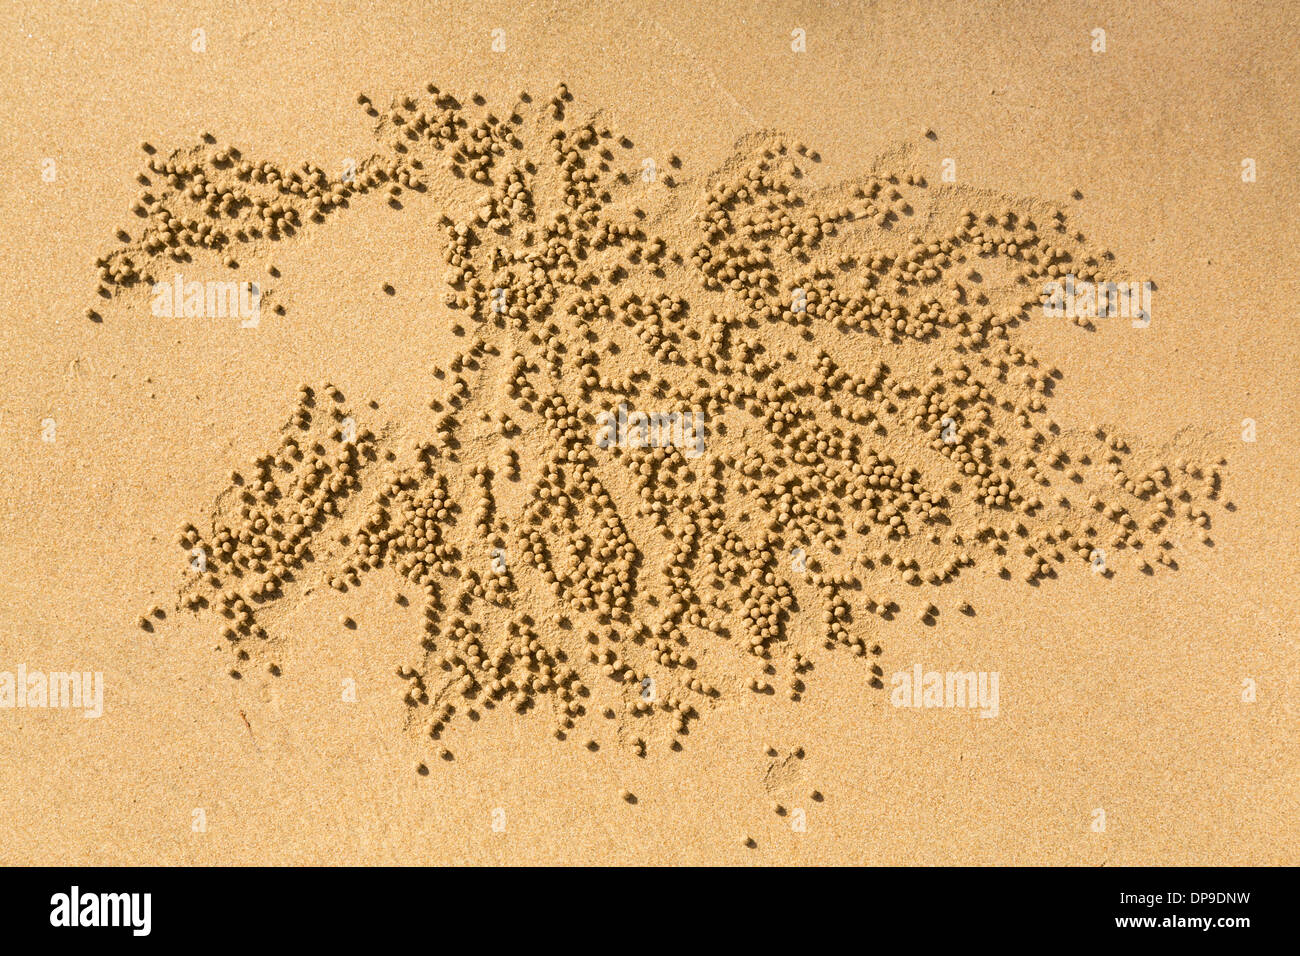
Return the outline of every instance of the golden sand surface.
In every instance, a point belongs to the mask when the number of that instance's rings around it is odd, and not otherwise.
[[[4,11],[13,133],[5,147],[4,492],[0,618],[0,783],[8,801],[0,861],[8,863],[843,863],[1256,864],[1297,862],[1296,581],[1296,210],[1294,8],[959,4],[922,14],[905,5],[389,5],[215,3]]]

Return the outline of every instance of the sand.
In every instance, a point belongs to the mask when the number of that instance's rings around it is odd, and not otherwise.
[[[0,860],[33,863],[844,863],[1255,864],[1296,862],[1295,526],[1293,269],[1292,70],[1242,71],[1239,62],[1274,62],[1295,16],[1226,17],[1209,6],[1137,16],[1062,5],[1038,17],[980,6],[921,16],[890,6],[828,12],[626,5],[618,19],[537,5],[494,14],[349,12],[334,5],[264,15],[255,5],[78,16],[33,9],[6,12],[14,125],[8,178],[6,359],[0,753],[8,812]],[[1109,313],[1087,297],[1124,283]]]

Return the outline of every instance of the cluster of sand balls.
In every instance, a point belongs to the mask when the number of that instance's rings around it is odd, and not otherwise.
[[[345,592],[370,573],[395,573],[408,583],[394,593],[421,617],[397,669],[402,697],[431,741],[443,741],[456,718],[494,707],[549,714],[556,734],[599,747],[601,719],[614,722],[617,741],[641,754],[656,742],[678,748],[695,718],[745,692],[799,702],[823,653],[840,652],[868,686],[880,687],[889,629],[974,614],[962,581],[980,574],[1040,585],[1073,561],[1079,574],[1172,568],[1187,537],[1211,543],[1209,502],[1220,500],[1225,463],[1193,447],[1169,461],[1133,449],[1111,429],[1048,413],[1064,373],[1037,358],[1015,331],[1040,317],[1043,282],[1070,274],[1084,280],[1113,276],[1113,257],[1071,230],[1061,209],[931,186],[915,167],[828,187],[809,186],[817,156],[770,134],[747,139],[734,160],[698,180],[674,153],[648,181],[632,141],[574,113],[567,87],[537,105],[525,92],[499,117],[476,95],[466,104],[432,86],[381,110],[363,96],[381,145],[348,179],[254,163],[212,143],[149,161],[138,206],[146,231],[98,264],[104,291],[151,274],[161,259],[285,239],[349,204],[387,200],[396,215],[438,215],[445,235],[444,319],[465,347],[432,365],[426,419],[364,426],[333,387],[302,387],[278,446],[232,479],[236,501],[181,529],[178,545],[208,556],[183,593],[190,608],[215,608],[238,675],[251,659],[277,668],[273,605],[320,583]],[[702,433],[658,442],[597,442],[598,417],[619,407],[699,417]],[[437,185],[436,210],[417,198]]]

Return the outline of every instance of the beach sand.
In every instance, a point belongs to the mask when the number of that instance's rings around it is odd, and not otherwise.
[[[3,499],[0,515],[0,862],[47,864],[1293,864],[1297,862],[1297,535],[1296,235],[1296,12],[1276,6],[961,5],[919,14],[904,4],[503,6],[222,4],[7,9],[2,14],[10,127],[3,168]],[[36,703],[50,671],[102,676],[102,715]],[[1081,316],[1083,292],[1112,281],[1147,289],[1146,313]],[[213,315],[227,282],[259,297]]]

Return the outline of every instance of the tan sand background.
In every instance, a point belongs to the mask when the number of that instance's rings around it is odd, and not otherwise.
[[[25,4],[0,10],[6,136],[0,146],[0,384],[0,666],[103,671],[107,712],[95,721],[64,711],[0,711],[0,863],[873,863],[1250,864],[1299,862],[1297,688],[1298,350],[1297,5],[1276,3],[965,3],[919,12],[914,4],[466,4],[216,3]],[[362,213],[280,254],[298,275],[290,315],[247,334],[201,323],[87,322],[95,259],[127,219],[142,138],[169,151],[208,129],[253,157],[336,167],[373,149],[369,121],[353,103],[361,89],[380,102],[429,82],[496,102],[564,80],[584,106],[601,107],[652,156],[676,150],[696,169],[712,168],[747,130],[779,128],[819,149],[826,177],[862,172],[880,152],[910,140],[934,163],[953,157],[962,183],[1071,204],[1075,224],[1158,287],[1150,330],[1113,322],[1089,336],[1066,324],[1036,326],[1036,347],[1066,372],[1057,414],[1077,423],[1103,419],[1159,448],[1185,427],[1206,435],[1228,460],[1225,490],[1237,509],[1215,520],[1215,548],[1192,550],[1175,575],[1074,576],[1034,590],[991,581],[975,622],[950,614],[931,629],[904,622],[891,629],[885,671],[912,666],[1001,672],[1001,717],[982,721],[971,712],[896,710],[847,670],[822,665],[803,704],[735,697],[697,725],[684,752],[596,753],[553,739],[545,722],[496,711],[476,726],[445,773],[416,777],[388,660],[358,639],[331,639],[332,594],[297,608],[304,640],[281,682],[231,681],[207,631],[183,616],[146,635],[134,626],[141,609],[175,594],[177,525],[204,512],[236,465],[263,451],[300,381],[332,380],[398,414],[432,357],[416,318],[376,292],[377,281],[440,268],[435,246],[417,221]],[[774,776],[759,748],[764,740],[807,756]],[[772,799],[808,812],[804,834],[769,810]],[[359,702],[337,702],[340,674],[358,680]],[[1090,53],[1092,28],[1106,29],[1107,52]],[[1240,181],[1244,157],[1257,161],[1258,182]],[[40,441],[43,418],[57,419],[57,441]],[[194,28],[207,31],[207,53],[190,52]],[[506,30],[506,52],[490,52],[492,28]],[[790,51],[792,29],[807,31],[807,52]],[[1090,831],[1094,808],[1107,811],[1106,833]],[[41,181],[43,159],[56,160],[57,181]],[[1240,439],[1245,418],[1258,423],[1255,443]],[[1257,682],[1257,702],[1242,702],[1244,679]],[[191,828],[195,808],[206,811],[206,833]],[[383,621],[380,587],[369,619]]]

